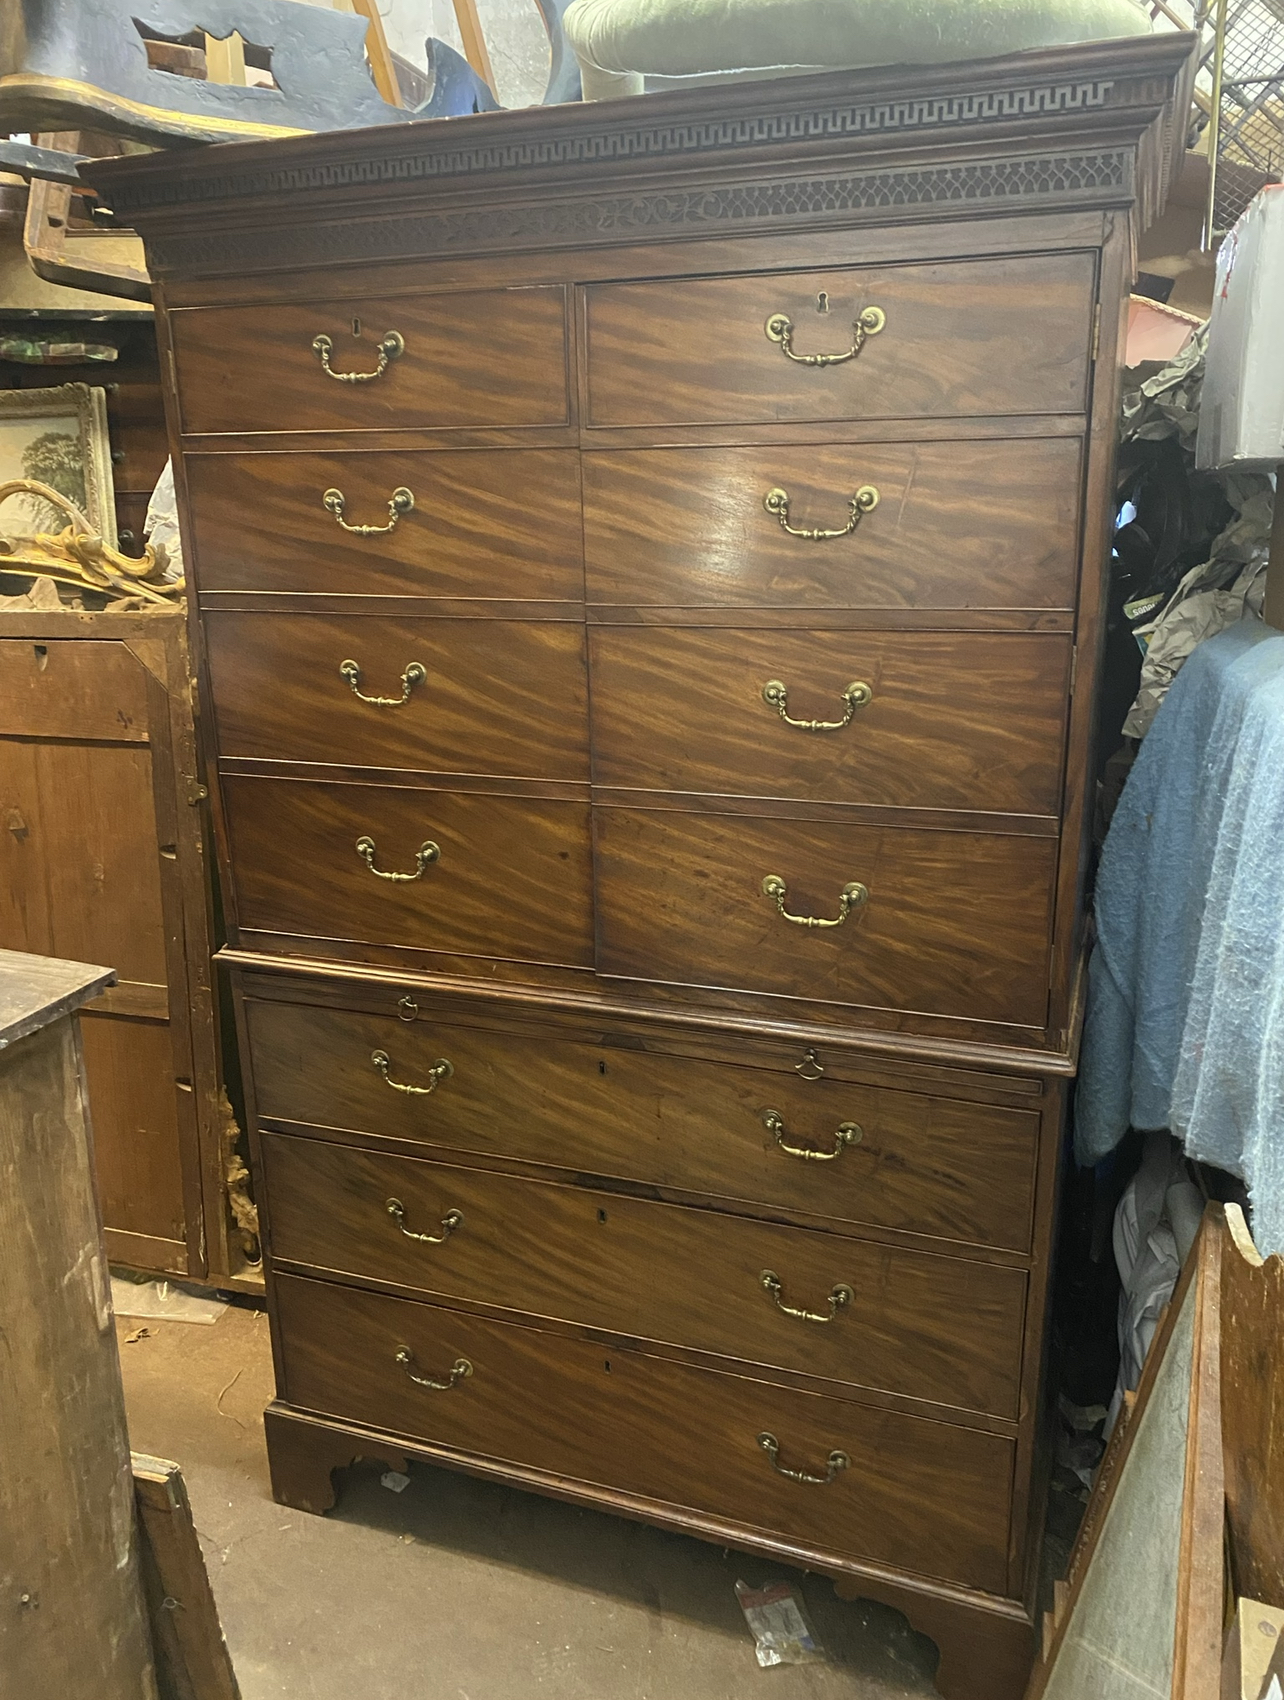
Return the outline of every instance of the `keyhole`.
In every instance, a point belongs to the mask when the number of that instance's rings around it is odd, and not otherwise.
[[[821,314],[825,314],[829,312],[829,300],[827,292],[819,291],[817,298],[817,312]]]
[[[607,1072],[607,1066],[604,1060],[600,1060],[598,1065],[600,1074],[604,1076]]]
[[[598,1209],[597,1214],[597,1220],[601,1223],[606,1223],[608,1218],[607,1213],[604,1209]]]
[[[42,671],[47,667],[48,652],[47,646],[38,644],[34,646],[34,654],[36,658],[38,669]]]
[[[352,318],[352,333],[354,337],[359,337],[361,333],[361,321],[359,317]]]
[[[605,1371],[609,1373],[611,1370],[611,1364],[609,1360],[604,1360],[604,1367]]]

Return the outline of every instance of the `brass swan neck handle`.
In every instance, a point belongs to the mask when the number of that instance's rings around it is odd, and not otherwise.
[[[831,929],[844,925],[853,909],[862,907],[869,899],[869,889],[860,882],[850,882],[843,887],[839,897],[839,914],[835,919],[795,915],[785,908],[788,886],[779,874],[769,874],[762,881],[762,893],[774,901],[781,917],[789,923],[812,929]]]
[[[846,525],[836,529],[797,527],[790,523],[791,497],[783,488],[775,487],[766,492],[763,503],[765,510],[777,518],[782,529],[790,536],[812,542],[840,539],[855,532],[863,516],[876,508],[880,499],[878,489],[870,484],[859,488],[849,499],[849,515]]]
[[[360,667],[356,661],[346,658],[340,665],[339,674],[347,682],[353,693],[359,700],[369,705],[393,708],[402,706],[408,702],[414,686],[427,679],[427,671],[423,663],[410,662],[401,674],[402,691],[400,697],[368,696],[359,689],[362,676]]]
[[[820,353],[807,355],[798,354],[793,347],[794,325],[789,316],[779,311],[769,316],[764,327],[766,336],[778,345],[789,360],[808,367],[823,368],[848,362],[859,355],[868,338],[881,332],[886,322],[886,315],[881,308],[871,305],[861,310],[853,322],[851,346],[846,350],[835,354]]]
[[[853,681],[846,686],[841,695],[846,707],[842,718],[836,721],[806,720],[791,717],[788,711],[788,693],[785,684],[779,680],[770,680],[764,686],[761,694],[764,701],[777,712],[781,720],[790,727],[808,732],[828,732],[842,730],[850,724],[858,707],[866,706],[872,699],[873,693],[871,686],[863,681]]]
[[[773,1469],[779,1474],[797,1482],[818,1485],[827,1485],[833,1482],[837,1474],[850,1466],[850,1457],[838,1448],[828,1454],[826,1473],[822,1475],[781,1465],[779,1461],[779,1442],[772,1433],[765,1431],[757,1435],[757,1443],[770,1458]]]
[[[323,371],[328,377],[343,383],[360,383],[372,381],[382,376],[391,361],[398,359],[405,351],[405,340],[399,332],[389,331],[377,345],[377,365],[373,370],[365,371],[341,372],[335,371],[330,364],[330,358],[334,345],[331,337],[323,333],[314,337],[311,346],[319,360]]]
[[[414,509],[415,499],[412,491],[405,487],[395,489],[388,502],[389,521],[382,525],[352,525],[345,520],[346,497],[342,491],[333,487],[326,490],[322,496],[322,504],[334,517],[342,530],[350,534],[365,537],[389,534],[395,529],[402,515]]]
[[[789,1156],[805,1160],[827,1162],[839,1158],[847,1147],[858,1144],[863,1137],[863,1130],[858,1123],[847,1121],[840,1123],[835,1133],[833,1148],[828,1150],[810,1146],[803,1146],[790,1143],[787,1137],[788,1130],[781,1114],[773,1109],[766,1109],[761,1114],[762,1123],[774,1137],[779,1149]]]

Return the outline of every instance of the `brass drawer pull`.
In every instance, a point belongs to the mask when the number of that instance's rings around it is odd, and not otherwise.
[[[409,663],[401,675],[402,692],[399,698],[364,695],[359,688],[362,676],[360,666],[354,661],[349,659],[342,662],[339,669],[340,676],[347,682],[355,696],[364,703],[382,707],[397,707],[408,703],[414,685],[423,682],[427,676],[426,668],[418,662]]]
[[[438,1058],[428,1072],[430,1083],[426,1086],[398,1083],[389,1077],[390,1059],[386,1052],[380,1049],[371,1053],[371,1062],[390,1088],[403,1093],[413,1095],[429,1095],[434,1091],[441,1080],[448,1078],[454,1073],[453,1066],[448,1059]]]
[[[885,327],[886,315],[878,306],[869,306],[860,311],[853,323],[853,339],[849,350],[836,354],[798,355],[793,348],[794,323],[785,313],[774,313],[765,322],[765,333],[769,339],[778,344],[789,360],[811,367],[825,367],[844,363],[859,355],[868,337],[878,334]]]
[[[774,1471],[794,1481],[817,1485],[826,1485],[832,1482],[838,1473],[850,1467],[850,1458],[845,1452],[836,1449],[830,1452],[827,1461],[827,1471],[825,1475],[820,1475],[803,1470],[798,1470],[782,1466],[779,1462],[779,1442],[773,1434],[764,1431],[757,1436],[757,1443],[769,1456]]]
[[[333,350],[333,341],[327,334],[319,334],[312,340],[312,350],[318,357],[322,368],[327,376],[344,383],[359,383],[374,380],[382,375],[391,361],[397,359],[404,353],[405,345],[404,339],[400,333],[393,331],[386,334],[378,345],[378,363],[373,371],[337,372],[330,366],[330,356]]]
[[[355,849],[370,871],[378,878],[393,882],[410,882],[422,877],[428,865],[437,861],[441,855],[440,848],[435,842],[425,841],[416,853],[416,869],[413,873],[383,871],[374,867],[376,844],[368,835],[364,835],[356,841]]]
[[[770,489],[764,498],[764,509],[777,518],[783,530],[791,536],[814,542],[838,539],[852,534],[857,528],[863,515],[874,510],[879,501],[879,492],[874,486],[863,486],[850,498],[848,523],[840,529],[798,528],[790,524],[790,497],[784,489],[777,487]]]
[[[808,1047],[804,1052],[802,1060],[795,1065],[794,1071],[807,1081],[817,1081],[825,1075],[825,1066],[821,1062],[815,1049]]]
[[[817,1324],[828,1324],[834,1321],[840,1309],[853,1302],[854,1292],[850,1285],[843,1283],[835,1284],[826,1300],[828,1308],[825,1313],[813,1312],[785,1304],[781,1297],[783,1285],[779,1277],[771,1270],[763,1270],[760,1277],[761,1285],[781,1312],[790,1317]]]
[[[863,1130],[858,1123],[847,1121],[840,1123],[835,1135],[833,1150],[827,1150],[790,1144],[786,1138],[787,1130],[783,1119],[779,1112],[768,1108],[762,1112],[761,1119],[768,1131],[773,1134],[780,1149],[790,1156],[806,1160],[829,1161],[837,1159],[842,1153],[845,1147],[859,1143],[863,1136]]]
[[[413,1354],[408,1347],[402,1346],[396,1352],[395,1361],[412,1381],[421,1386],[440,1391],[450,1390],[460,1381],[472,1375],[473,1367],[470,1361],[460,1356],[456,1361],[444,1379],[419,1374],[411,1367],[414,1363]]]
[[[839,898],[839,915],[834,919],[795,915],[786,910],[787,884],[779,874],[770,874],[763,879],[761,890],[766,896],[774,900],[779,913],[787,922],[812,929],[828,929],[843,925],[853,909],[863,906],[869,899],[868,887],[859,882],[850,882],[844,886]],[[412,876],[385,876],[403,878]]]
[[[405,1225],[405,1207],[399,1199],[389,1198],[386,1202],[387,1213],[396,1222],[404,1236],[417,1242],[436,1245],[444,1243],[464,1222],[463,1213],[456,1209],[450,1210],[441,1220],[440,1225],[443,1231],[436,1235],[411,1231]]]
[[[322,497],[323,505],[334,517],[344,531],[357,536],[373,536],[387,534],[395,529],[402,515],[413,510],[415,503],[414,495],[407,487],[397,487],[388,502],[389,522],[382,525],[351,525],[343,518],[347,499],[342,492],[335,488],[326,489]]]
[[[842,730],[850,724],[858,707],[866,706],[872,699],[872,688],[863,681],[853,681],[842,691],[842,699],[846,704],[846,711],[842,719],[835,721],[803,720],[792,718],[788,712],[787,688],[781,680],[771,680],[764,686],[761,694],[765,702],[776,710],[781,720],[791,727],[810,732],[825,732]]]

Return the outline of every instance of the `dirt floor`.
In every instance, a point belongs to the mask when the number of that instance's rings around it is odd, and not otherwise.
[[[181,1464],[244,1700],[529,1700],[536,1694],[570,1700],[889,1700],[934,1695],[935,1648],[895,1612],[873,1602],[839,1603],[827,1582],[696,1541],[421,1465],[399,1495],[381,1485],[379,1467],[359,1466],[341,1476],[338,1506],[324,1518],[288,1510],[271,1500],[260,1418],[273,1390],[267,1319],[262,1312],[231,1306],[214,1326],[118,1320],[132,1447]],[[798,1582],[826,1651],[824,1663],[760,1671],[733,1589],[738,1577],[755,1584],[779,1577]]]

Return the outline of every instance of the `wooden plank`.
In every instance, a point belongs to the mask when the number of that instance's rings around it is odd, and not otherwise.
[[[1284,1353],[1281,1349],[1280,1320],[1284,1313],[1284,1257],[1260,1258],[1238,1206],[1226,1206],[1227,1244],[1224,1256],[1221,1379],[1225,1391],[1222,1417],[1226,1459],[1226,1498],[1235,1593],[1266,1601],[1284,1603],[1284,1548],[1279,1535],[1284,1522]]]
[[[9,1047],[20,1039],[83,1005],[115,980],[115,970],[0,949],[0,1048]]]
[[[240,1692],[222,1630],[179,1465],[142,1454],[131,1454],[136,1508],[141,1534],[142,1569],[156,1656],[160,1700],[239,1700]]]
[[[384,101],[396,108],[402,105],[400,88],[392,55],[388,46],[381,15],[375,0],[352,0],[352,10],[368,20],[365,49],[374,83]]]
[[[476,0],[453,0],[455,13],[468,63],[495,93],[495,79],[481,24]]]
[[[0,1597],[4,1602],[0,1687],[6,1696],[94,1696],[94,1700],[155,1700],[156,1689],[140,1584],[120,1370],[96,1197],[75,1019],[65,1014],[34,1032],[28,1029],[101,981],[76,964],[46,964],[38,975],[6,952],[0,959],[0,1008],[19,1012],[8,1032],[26,1032],[0,1052],[0,1336],[5,1343],[0,1389],[0,1433],[6,1437],[4,1469],[0,1469]]]
[[[246,82],[246,67],[243,37],[234,29],[223,39],[205,33],[206,79],[211,83],[244,86]]]

